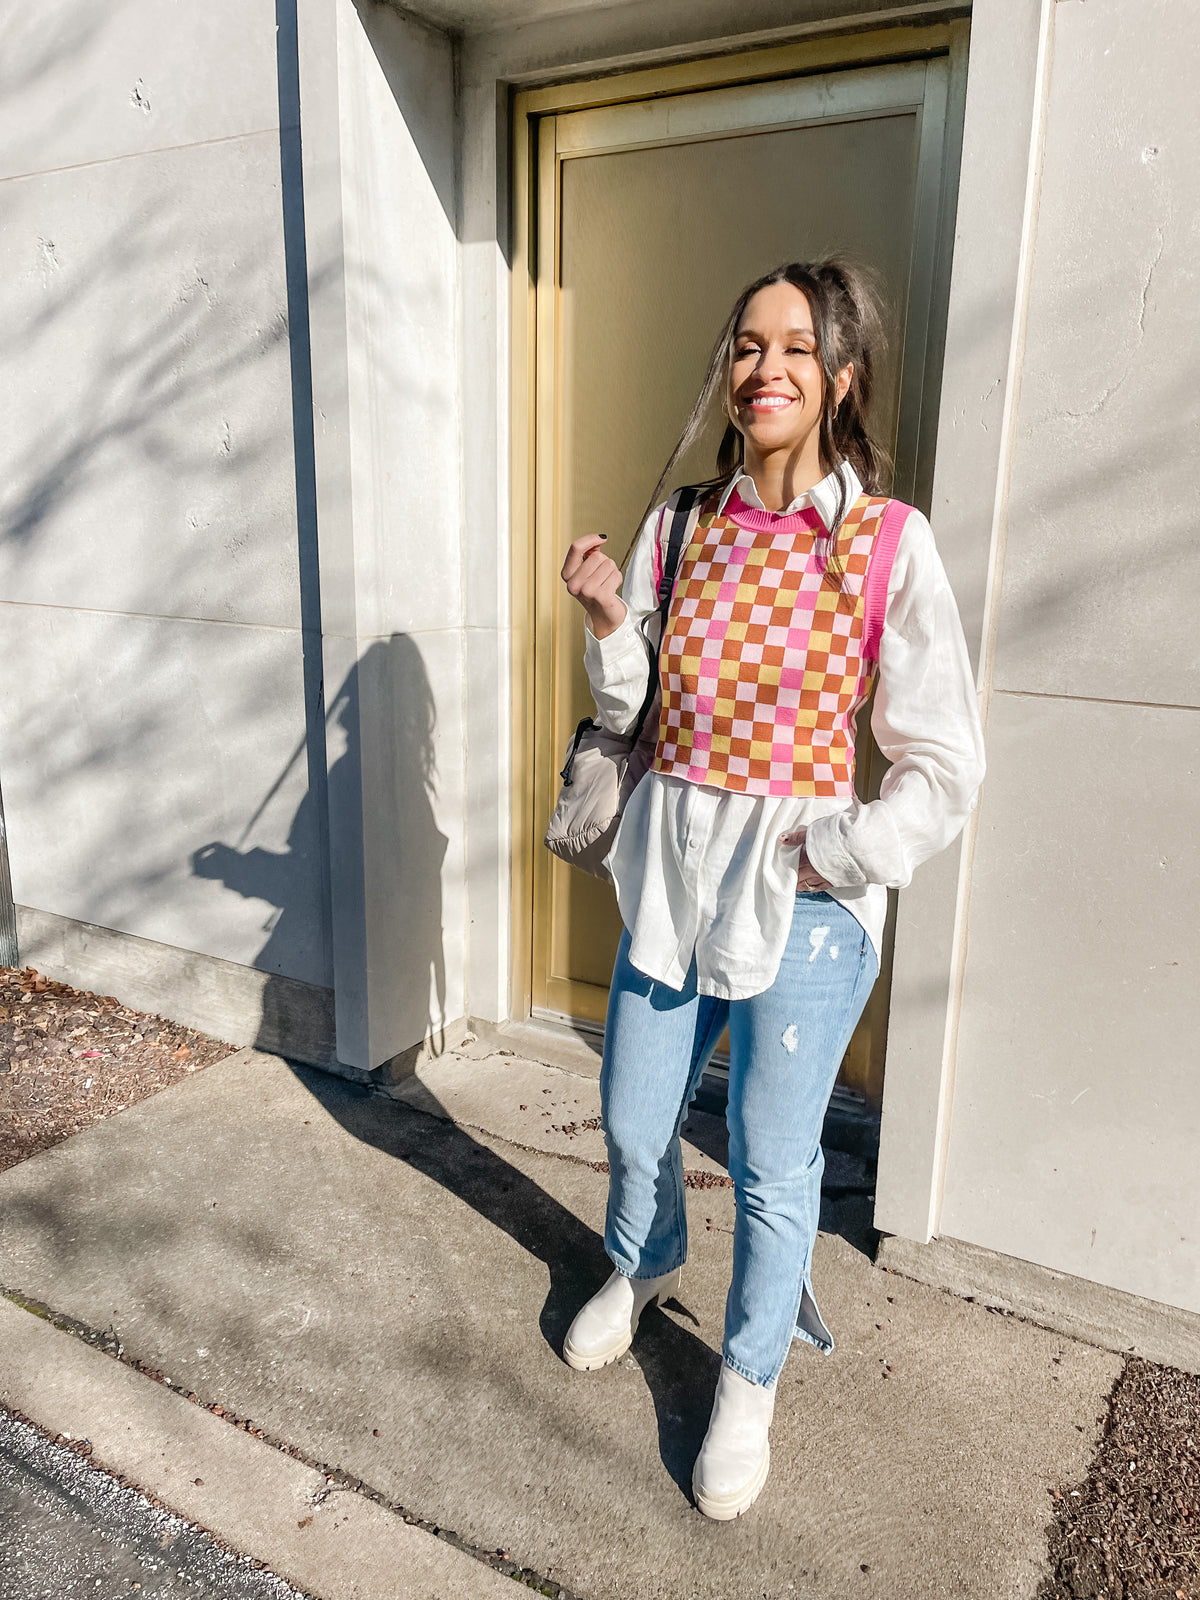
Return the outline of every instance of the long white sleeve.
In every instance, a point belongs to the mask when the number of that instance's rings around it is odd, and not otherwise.
[[[833,887],[850,888],[866,884],[905,886],[919,864],[946,846],[960,831],[973,805],[984,771],[983,743],[975,690],[957,608],[926,518],[913,511],[904,526],[891,573],[871,728],[880,750],[892,764],[881,785],[879,798],[813,820],[806,833],[808,859]]]
[[[585,665],[601,724],[613,733],[630,733],[645,695],[651,664],[651,650],[658,649],[658,605],[654,577],[654,546],[658,537],[663,508],[659,507],[646,518],[633,549],[621,588],[621,597],[626,607],[626,618],[615,631],[599,641],[585,624]],[[647,726],[657,726],[652,712],[647,718]]]

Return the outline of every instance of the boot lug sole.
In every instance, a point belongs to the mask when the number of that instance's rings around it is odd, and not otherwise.
[[[622,1335],[617,1341],[595,1352],[584,1353],[573,1348],[569,1342],[564,1341],[563,1358],[566,1364],[576,1371],[590,1371],[600,1369],[615,1362],[630,1349],[642,1315],[652,1307],[660,1307],[662,1300],[678,1292],[679,1285],[678,1278],[674,1285],[668,1284],[648,1302],[626,1335]]]
[[[725,1496],[713,1497],[707,1496],[693,1478],[693,1493],[697,1509],[710,1520],[725,1521],[735,1519],[749,1509],[762,1491],[769,1473],[770,1451],[768,1443],[761,1463],[753,1478],[741,1489]]]
[[[617,1344],[609,1346],[598,1352],[583,1353],[575,1350],[568,1344],[564,1344],[563,1353],[564,1362],[574,1370],[581,1371],[597,1370],[615,1362],[631,1348],[633,1335],[632,1333]]]

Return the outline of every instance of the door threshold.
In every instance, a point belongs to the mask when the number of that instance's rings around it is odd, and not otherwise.
[[[516,1056],[583,1076],[599,1078],[602,1061],[603,1030],[599,1025],[554,1014],[543,1014],[496,1023],[470,1018],[470,1026],[478,1037]],[[821,1145],[873,1161],[879,1156],[880,1112],[862,1094],[839,1084],[835,1086],[825,1117]],[[692,1104],[695,1109],[724,1117],[728,1093],[728,1058],[718,1056],[707,1066]]]
[[[469,1019],[469,1025],[477,1037],[521,1057],[589,1077],[599,1077],[602,1062],[604,1030],[600,1024],[541,1010],[526,1018],[494,1022],[473,1018]],[[723,1115],[728,1083],[728,1056],[718,1052],[709,1064],[695,1102],[700,1109],[713,1110]]]
[[[470,1018],[470,1026],[479,1038],[516,1056],[583,1076],[599,1078],[603,1047],[603,1029],[597,1025],[550,1015],[542,1015],[496,1022]]]

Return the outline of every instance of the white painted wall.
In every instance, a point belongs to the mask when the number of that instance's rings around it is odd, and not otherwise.
[[[1200,18],[1188,1],[1064,0],[1056,7],[1041,179],[1002,571],[997,575],[988,776],[971,882],[970,932],[940,1233],[1191,1311],[1200,1311],[1200,1208],[1195,1181],[1200,1115],[1200,944],[1194,904],[1200,873],[1195,794],[1200,746],[1200,635],[1194,622],[1200,583],[1200,414],[1195,381],[1195,310],[1200,289],[1200,189],[1191,70],[1200,59]]]
[[[450,38],[370,0],[301,0],[300,30],[306,221],[312,328],[325,684],[331,719],[328,759],[333,955],[339,1060],[372,1070],[464,1014],[464,606],[460,549],[461,505],[455,60]]]
[[[43,911],[325,986],[330,982],[320,797],[310,797],[305,752],[305,679],[281,180],[276,10],[273,0],[218,0],[199,8],[129,0],[98,6],[67,0],[32,8],[6,0],[0,9],[0,206],[0,294],[5,310],[0,346],[0,750],[16,900]],[[194,852],[218,845],[198,866]]]
[[[1194,479],[1185,463],[1196,447],[1186,328],[1193,323],[1196,197],[1187,90],[1171,63],[1200,40],[1186,0],[1162,0],[1138,18],[1116,0],[976,0],[933,515],[990,708],[991,768],[976,832],[925,868],[901,897],[890,1029],[877,1222],[912,1239],[950,1235],[1176,1306],[1197,1308],[1200,1231],[1192,1174],[1200,1098],[1195,1049],[1196,941],[1186,885],[1197,881],[1188,787],[1195,774],[1196,634],[1184,595],[1195,596]],[[610,7],[467,36],[462,54],[465,402],[473,423],[465,493],[479,474],[481,518],[466,529],[482,627],[500,621],[492,659],[502,662],[506,537],[502,483],[507,409],[489,361],[503,361],[508,285],[493,237],[496,192],[504,186],[502,86],[673,57],[720,40],[729,13]],[[468,728],[504,718],[503,698],[481,686],[468,697]],[[473,809],[467,852],[492,849],[493,816]],[[770,35],[769,7],[742,14],[743,40]],[[496,946],[489,923],[472,960],[472,982]]]
[[[1004,535],[1014,407],[1020,379],[1020,347],[1037,181],[1042,92],[1054,0],[977,0],[972,11],[960,175],[931,510],[937,544],[957,597],[970,656],[986,682],[990,667],[990,596]],[[898,898],[877,1190],[876,1225],[886,1232],[925,1242],[937,1230],[954,1087],[960,995],[968,932],[973,826],[969,823],[963,838],[922,867]]]
[[[201,13],[132,0],[98,10],[70,0],[31,13],[8,0],[0,102],[1,278],[8,318],[0,347],[2,495],[0,751],[18,900],[44,911],[338,988],[340,1059],[373,1068],[463,1013],[508,1015],[511,678],[506,113],[508,86],[745,44],[825,23],[838,6],[760,0],[577,8],[520,22],[500,0],[437,15],[478,28],[461,43],[373,0],[299,0],[305,191],[281,190],[275,15],[269,0],[216,0]],[[1188,0],[1153,0],[1135,16],[1118,0],[976,0],[933,516],[988,695],[991,770],[975,833],[922,872],[901,898],[877,1220],[915,1240],[934,1231],[1181,1307],[1200,1310],[1200,1227],[1192,1178],[1198,1098],[1192,809],[1200,664],[1195,653],[1195,409],[1189,365],[1200,209],[1181,54],[1200,45]],[[288,268],[306,271],[312,333],[320,594],[293,441],[294,377],[285,335]],[[305,748],[305,669],[324,670],[329,746]],[[198,875],[192,853],[212,840],[227,847]],[[322,913],[325,833],[333,882],[331,919]]]

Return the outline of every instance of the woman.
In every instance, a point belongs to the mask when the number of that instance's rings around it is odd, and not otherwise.
[[[653,498],[719,398],[729,418],[714,479],[676,574],[659,663],[662,704],[654,766],[629,799],[609,860],[624,926],[611,986],[600,1089],[611,1176],[605,1243],[615,1271],[572,1322],[563,1351],[568,1364],[586,1371],[615,1361],[629,1346],[642,1310],[676,1290],[687,1245],[679,1130],[712,1048],[729,1024],[729,1165],[737,1199],[732,1282],[727,1300],[721,1376],[692,1483],[699,1510],[724,1521],[751,1505],[766,1480],[775,1385],[794,1336],[831,1351],[809,1278],[819,1210],[822,1122],[843,1053],[877,975],[887,893],[960,832],[984,772],[976,698],[955,603],[923,515],[878,494],[883,460],[866,427],[881,326],[868,289],[853,269],[836,261],[780,267],[741,294],[716,345],[703,391]],[[662,560],[663,507],[647,516],[624,578],[595,535],[572,544],[561,575],[586,612],[586,663],[601,721],[615,733],[632,729],[646,689]],[[871,729],[890,766],[877,799],[863,804],[853,793],[854,716],[878,678]]]

